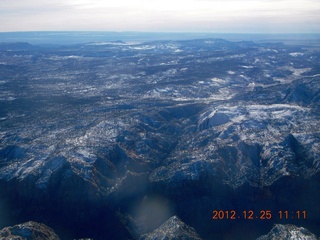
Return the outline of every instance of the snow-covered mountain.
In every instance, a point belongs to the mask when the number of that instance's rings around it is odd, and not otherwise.
[[[125,239],[152,236],[163,223],[174,216],[190,226],[204,239],[227,239],[230,235],[254,239],[269,231],[274,223],[293,223],[307,228],[320,236],[316,225],[319,221],[320,141],[319,125],[320,121],[320,52],[316,47],[287,45],[280,43],[231,42],[221,39],[201,39],[182,41],[159,41],[142,43],[102,42],[61,46],[35,46],[25,43],[0,43],[0,228],[30,220],[43,222],[54,228],[61,238]],[[236,220],[212,220],[214,210],[235,211]],[[260,220],[261,211],[272,210],[272,218],[266,221]],[[250,221],[243,216],[243,211],[253,210],[255,221]],[[280,219],[279,211],[289,211],[285,219]],[[297,211],[306,211],[308,216],[296,216]]]

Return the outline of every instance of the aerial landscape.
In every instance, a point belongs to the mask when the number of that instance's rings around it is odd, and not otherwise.
[[[74,14],[74,19],[64,19],[64,11],[51,12],[58,6],[38,6],[39,16],[32,11],[34,1],[28,0],[26,7],[6,1],[0,5],[4,13],[0,18],[7,21],[0,31],[0,239],[95,239],[143,240],[160,239],[219,239],[223,240],[320,239],[320,36],[316,16],[313,25],[311,12],[305,21],[302,15],[297,20],[295,34],[289,23],[263,25],[259,22],[268,18],[264,15],[247,28],[247,20],[235,27],[221,19],[226,29],[225,34],[213,23],[211,32],[203,19],[193,18],[202,23],[200,31],[181,27],[185,21],[175,10],[178,6],[167,3],[143,6],[152,22],[143,28],[135,6],[124,6],[125,0],[110,6],[98,1],[78,1],[61,4]],[[97,9],[124,9],[129,19],[106,30],[94,27],[97,22],[81,12],[102,14]],[[188,0],[182,8],[189,17],[198,15],[209,17],[210,1]],[[30,22],[30,27],[18,24],[12,17],[15,11]],[[92,28],[77,29],[75,19],[85,19]],[[61,17],[66,23],[46,20],[44,13]],[[160,20],[164,14],[174,22],[167,29]],[[101,23],[115,22],[116,17],[107,15]],[[271,4],[261,0],[261,4],[271,12]],[[312,0],[308,0],[313,10],[320,6]],[[299,0],[289,8],[294,12],[299,6]],[[283,0],[277,6],[281,11],[287,1]],[[223,3],[216,1],[219,11],[223,9]],[[225,14],[239,14],[228,9]],[[157,26],[156,31],[150,31],[149,26]],[[270,32],[270,26],[275,26],[275,31]],[[261,32],[256,32],[259,24]]]

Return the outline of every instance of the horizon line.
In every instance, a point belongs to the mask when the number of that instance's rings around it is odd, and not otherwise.
[[[320,31],[319,33],[309,32],[290,32],[286,33],[280,32],[282,33],[272,32],[223,32],[201,31],[150,31],[142,31],[130,30],[118,31],[112,30],[114,31],[106,30],[25,30],[21,31],[0,31],[0,33],[34,33],[45,32],[43,33],[50,32],[61,32],[65,33],[74,32],[74,33],[81,32],[87,32],[108,33],[129,33],[160,34],[165,33],[186,34],[236,34],[257,35],[320,35]]]

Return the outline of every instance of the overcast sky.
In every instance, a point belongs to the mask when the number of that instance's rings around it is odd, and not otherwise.
[[[0,31],[42,31],[77,30],[127,31],[159,31],[200,32],[239,33],[320,33],[320,0],[49,0],[0,0]]]

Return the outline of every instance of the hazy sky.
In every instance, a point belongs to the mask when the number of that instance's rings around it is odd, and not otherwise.
[[[244,33],[320,33],[320,0],[49,0],[0,0],[0,31],[68,30],[134,31],[164,31],[197,32]]]

